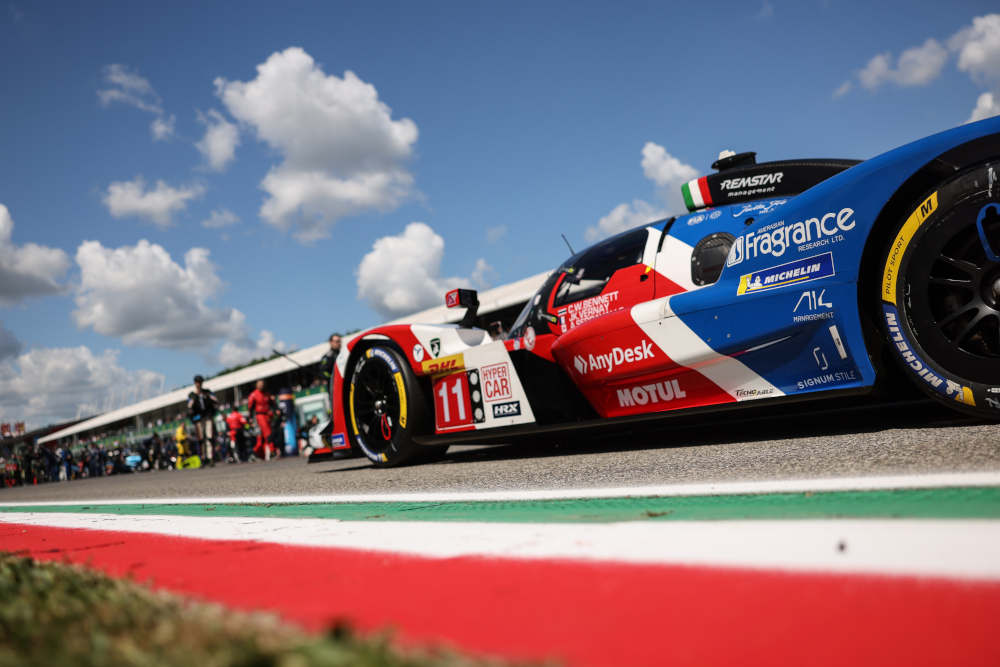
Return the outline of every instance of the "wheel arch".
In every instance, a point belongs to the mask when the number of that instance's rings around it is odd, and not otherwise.
[[[353,433],[350,424],[349,385],[351,376],[358,361],[365,351],[373,347],[380,346],[391,348],[401,356],[403,360],[407,360],[407,356],[402,345],[389,336],[381,333],[370,333],[362,336],[352,347],[346,363],[343,377],[340,401],[345,421],[345,431],[352,442],[352,446],[355,446]],[[425,396],[430,396],[430,379],[426,376],[415,375],[415,379],[425,391]],[[433,405],[424,405],[425,409],[433,416]]]
[[[908,215],[926,193],[951,176],[969,167],[992,158],[1000,157],[1000,134],[992,134],[971,140],[950,149],[924,164],[900,185],[882,208],[871,227],[863,250],[858,277],[859,312],[866,344],[878,378],[903,376],[894,363],[889,363],[884,354],[886,344],[873,315],[878,308],[880,290],[876,287],[881,280],[881,259],[891,242],[896,225]]]

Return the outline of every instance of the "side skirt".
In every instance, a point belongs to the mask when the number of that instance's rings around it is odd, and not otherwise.
[[[455,434],[415,436],[414,441],[421,446],[433,446],[457,444],[506,444],[519,437],[590,430],[612,430],[625,426],[644,424],[673,420],[700,415],[764,410],[778,405],[785,406],[791,404],[860,396],[871,394],[873,386],[806,393],[758,400],[747,401],[622,417],[589,419],[580,421],[541,425],[535,424],[506,427],[473,432],[469,431]],[[818,413],[831,413],[837,409],[817,409]],[[754,416],[764,419],[774,417],[773,413]]]

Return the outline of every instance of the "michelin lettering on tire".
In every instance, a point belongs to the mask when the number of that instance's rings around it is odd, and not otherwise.
[[[375,345],[366,349],[357,357],[345,387],[348,399],[348,430],[356,445],[367,458],[379,467],[391,467],[441,455],[447,447],[422,447],[415,441],[415,434],[426,432],[428,418],[425,406],[427,401],[413,373],[407,355],[396,346]]]
[[[362,436],[360,428],[358,427],[355,409],[355,391],[358,378],[363,367],[370,356],[370,349],[367,354],[355,364],[351,377],[348,402],[352,433],[356,442],[363,450],[367,451],[367,447]]]
[[[352,433],[358,445],[370,459],[377,459],[382,462],[386,462],[388,458],[386,454],[373,452],[367,444],[357,423],[355,408],[355,391],[359,377],[366,364],[382,362],[390,369],[398,395],[399,407],[398,425],[402,428],[407,428],[407,393],[401,368],[394,358],[383,349],[378,347],[373,347],[367,349],[353,369],[349,390],[349,412],[351,423]]]
[[[890,346],[908,373],[917,379],[918,384],[942,397],[972,407],[977,407],[975,383],[971,383],[948,372],[933,361],[925,357],[907,330],[908,326],[901,308],[906,306],[904,291],[906,282],[905,273],[911,251],[917,247],[923,232],[930,228],[938,215],[945,215],[954,196],[946,188],[957,181],[951,181],[929,195],[916,206],[899,229],[884,257],[880,287],[881,317]]]

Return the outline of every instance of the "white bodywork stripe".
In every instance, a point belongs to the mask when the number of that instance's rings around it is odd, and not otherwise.
[[[691,565],[826,572],[934,576],[974,579],[1000,580],[1000,520],[836,520],[627,522],[604,524],[557,524],[446,522],[366,522],[319,519],[243,518],[164,516],[130,516],[101,514],[12,513],[0,515],[0,522],[64,528],[103,530],[217,540],[248,540],[291,545],[399,553],[434,558],[477,556],[528,559],[561,559],[671,565]]]
[[[448,356],[462,352],[466,352],[473,347],[491,344],[492,340],[485,330],[477,329],[459,329],[457,325],[436,325],[415,324],[410,326],[411,333],[417,339],[424,349],[424,355],[421,361]],[[436,338],[440,340],[440,348],[437,355],[431,355],[431,341]],[[407,356],[412,358],[412,350],[405,350]]]
[[[647,240],[643,252],[642,262],[645,266],[655,268],[656,264],[657,251],[659,247],[662,235],[661,231],[652,226],[647,226],[646,229],[648,233]]]
[[[738,401],[766,397],[770,398],[785,395],[782,391],[738,360],[715,351],[679,318],[670,307],[670,296],[634,306],[631,312],[632,318],[648,337],[669,357],[679,365],[697,371],[717,385]]]
[[[702,288],[691,281],[691,258],[693,247],[675,237],[668,235],[664,240],[656,259],[655,267],[657,272],[682,287],[686,292]]]

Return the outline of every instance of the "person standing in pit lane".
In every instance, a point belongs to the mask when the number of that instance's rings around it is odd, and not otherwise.
[[[183,423],[179,423],[176,429],[174,437],[176,444],[178,461],[182,458],[186,458],[192,454],[188,446],[188,439],[187,426]]]
[[[334,373],[337,359],[341,349],[341,336],[337,334],[332,334],[329,338],[329,349],[326,354],[322,357],[319,364],[320,376],[325,385],[325,389],[329,396],[332,404],[332,380]],[[332,431],[333,425],[333,413],[331,410],[330,419],[330,426]]]
[[[341,336],[337,334],[332,334],[329,338],[329,350],[321,359],[319,363],[320,375],[322,380],[326,385],[326,389],[328,393],[331,391],[331,380],[333,376],[335,365],[341,349]]]
[[[246,420],[240,412],[238,406],[234,405],[231,412],[226,417],[226,421],[228,429],[231,454],[233,462],[242,462],[246,460],[245,447],[245,428],[247,424]]]
[[[274,411],[274,399],[272,395],[266,392],[264,380],[257,380],[255,389],[248,398],[248,411],[252,418],[256,420],[258,431],[257,443],[253,450],[254,455],[265,460],[269,460],[273,451],[277,454],[273,446],[271,421]]]
[[[194,378],[194,391],[190,392],[188,396],[187,407],[190,418],[196,429],[196,435],[202,448],[202,458],[207,461],[209,466],[214,466],[214,419],[218,406],[218,402],[212,391],[203,386],[204,378],[197,374]]]

